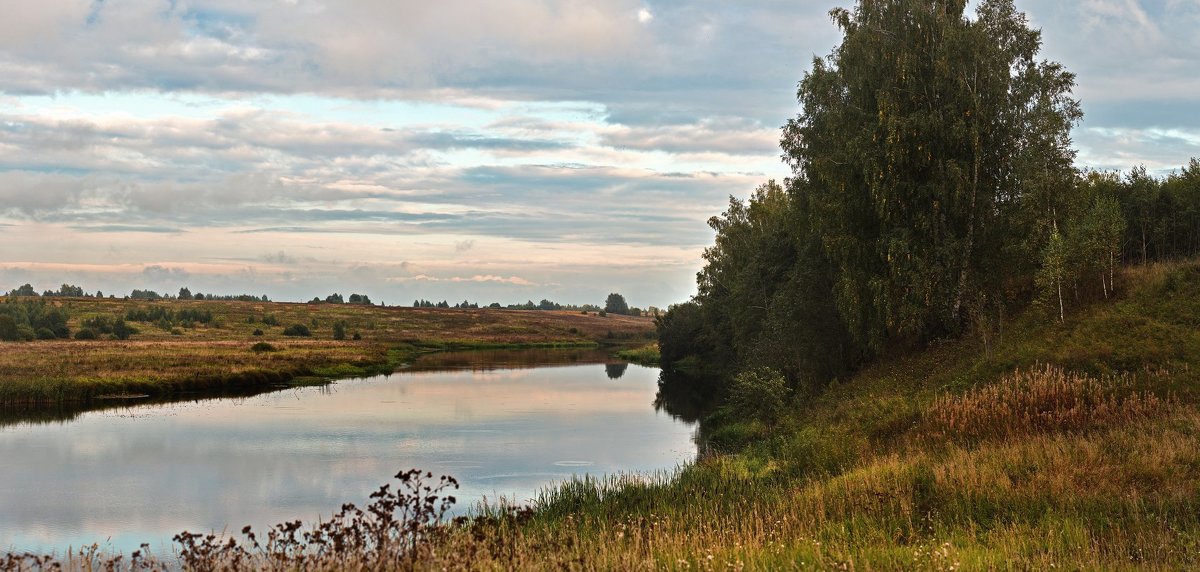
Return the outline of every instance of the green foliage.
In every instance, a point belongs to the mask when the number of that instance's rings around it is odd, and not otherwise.
[[[125,340],[138,333],[137,329],[126,324],[124,320],[117,318],[112,325],[112,334],[116,339]]]
[[[734,377],[729,390],[729,405],[741,419],[753,419],[769,425],[777,421],[784,411],[790,395],[786,378],[779,372],[769,368],[755,368],[738,374]]]
[[[259,329],[255,329],[252,334],[254,336],[263,336],[264,334],[263,330]]]
[[[43,300],[18,300],[10,298],[0,304],[0,341],[29,341],[36,338],[41,339],[70,338],[70,331],[67,325],[68,315],[65,309],[57,307]]]
[[[284,329],[283,335],[295,337],[308,337],[312,335],[310,329],[306,326],[302,324],[294,324]]]
[[[611,293],[607,296],[604,308],[605,312],[621,315],[629,314],[629,307],[624,297],[618,293]]]
[[[96,331],[88,328],[83,328],[76,332],[75,336],[74,336],[76,340],[93,340],[98,339],[98,335]]]
[[[38,295],[32,286],[32,285],[27,283],[9,292],[8,296],[36,296]]]
[[[336,321],[333,326],[333,340],[344,340],[346,336],[346,323],[343,321]]]
[[[844,38],[828,60],[815,59],[798,92],[802,112],[786,126],[782,147],[806,198],[814,230],[835,270],[833,291],[843,320],[856,341],[877,352],[891,340],[919,341],[962,331],[973,300],[996,295],[1007,276],[1029,274],[1049,232],[1048,216],[1061,200],[1056,191],[1070,184],[1074,152],[1068,148],[1070,127],[1082,117],[1077,103],[1069,97],[1075,78],[1056,63],[1036,60],[1041,37],[1008,0],[982,1],[973,20],[963,16],[965,2],[931,4],[923,0],[890,0],[859,3],[854,9],[832,12]],[[1013,237],[1031,237],[1031,243],[1013,248]]]
[[[251,350],[256,353],[274,352],[278,351],[276,347],[269,343],[265,342],[257,342],[251,346]]]

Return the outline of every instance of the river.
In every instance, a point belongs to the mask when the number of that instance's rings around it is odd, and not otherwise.
[[[527,351],[523,352],[467,352],[424,357],[414,367],[388,376],[338,381],[328,386],[285,389],[247,397],[194,399],[155,403],[131,403],[58,415],[0,414],[0,551],[57,552],[95,543],[108,552],[129,552],[145,541],[158,556],[171,553],[170,537],[179,532],[239,531],[247,523],[258,529],[297,518],[309,523],[334,513],[345,501],[365,505],[369,494],[401,470],[419,468],[456,477],[460,482],[458,514],[487,498],[527,502],[543,488],[573,476],[670,471],[695,457],[694,426],[654,407],[659,369],[619,363],[595,351]]]

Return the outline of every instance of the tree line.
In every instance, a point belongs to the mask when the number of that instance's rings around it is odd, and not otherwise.
[[[1071,96],[1076,78],[1059,63],[1038,59],[1042,38],[1010,0],[983,0],[969,19],[962,0],[862,0],[855,7],[830,12],[843,37],[830,56],[814,59],[796,94],[802,110],[782,128],[781,149],[793,175],[782,182],[766,181],[745,201],[731,197],[727,210],[709,220],[716,242],[705,251],[694,299],[671,308],[658,321],[662,359],[666,367],[704,366],[731,372],[765,366],[781,373],[796,386],[818,387],[884,352],[921,346],[935,339],[976,334],[988,345],[1009,315],[1032,302],[1044,307],[1051,318],[1061,320],[1073,304],[1112,295],[1117,266],[1200,254],[1200,164],[1195,160],[1169,177],[1151,177],[1140,166],[1125,174],[1077,169],[1069,131],[1083,117],[1079,102]]]

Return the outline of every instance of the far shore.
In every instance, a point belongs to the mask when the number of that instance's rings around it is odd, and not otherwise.
[[[226,301],[132,300],[84,298],[55,298],[47,302],[68,311],[71,332],[82,330],[84,320],[98,316],[123,317],[133,310],[199,310],[212,313],[212,321],[185,326],[129,321],[138,331],[128,339],[66,339],[0,343],[0,405],[46,405],[89,402],[102,398],[137,395],[164,397],[192,392],[240,392],[287,384],[302,385],[333,379],[390,373],[422,354],[447,350],[596,347],[613,345],[615,349],[643,346],[655,337],[652,317],[558,311],[386,307],[356,305]],[[297,324],[306,327],[310,336],[287,336],[284,331]]]

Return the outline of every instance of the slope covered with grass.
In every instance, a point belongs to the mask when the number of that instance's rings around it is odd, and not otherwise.
[[[577,558],[603,568],[906,569],[1186,568],[1200,565],[1200,409],[1197,405],[1197,369],[1200,365],[1200,264],[1151,266],[1126,272],[1118,299],[1095,303],[1058,325],[1033,308],[1010,325],[988,355],[974,339],[947,342],[913,355],[882,360],[814,396],[797,396],[784,416],[772,423],[741,420],[732,411],[718,412],[704,430],[722,453],[710,455],[673,478],[576,482],[547,493],[521,539],[525,565]],[[570,550],[543,551],[542,545],[569,546]]]

